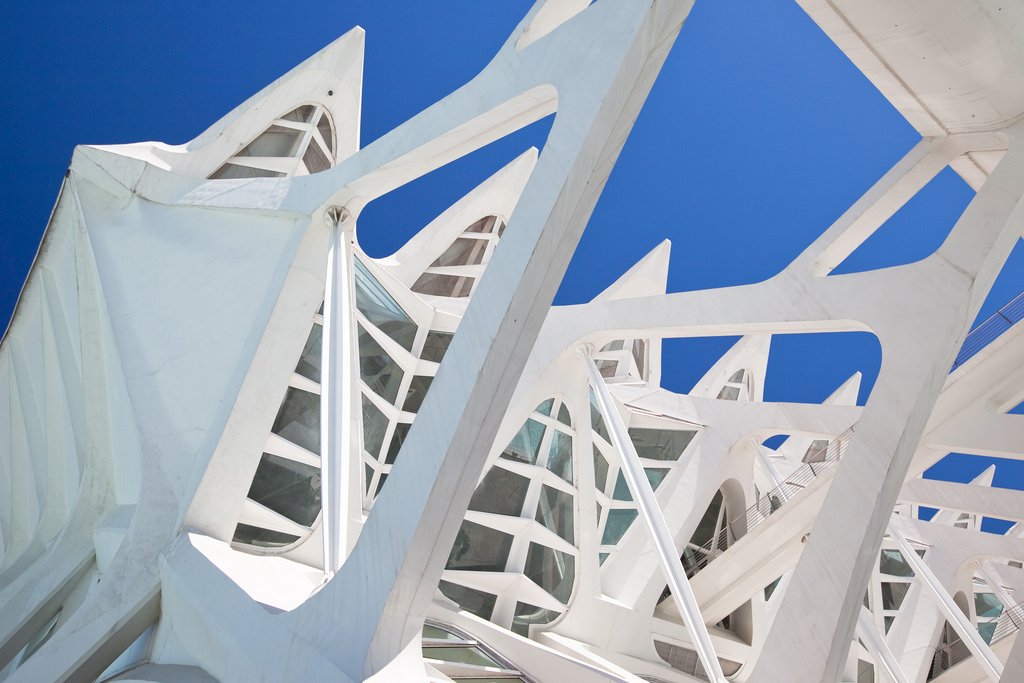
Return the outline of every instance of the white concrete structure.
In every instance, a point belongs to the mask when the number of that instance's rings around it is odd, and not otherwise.
[[[363,33],[356,27],[183,146],[153,143],[77,149],[0,353],[0,679],[14,681],[686,681],[712,678],[754,683],[841,681],[1021,681],[1023,676],[1024,493],[991,487],[991,469],[969,485],[925,480],[920,473],[950,452],[1024,459],[1024,416],[1008,413],[1024,400],[1022,299],[970,337],[970,326],[1024,225],[1024,5],[992,0],[799,0],[809,14],[922,133],[922,141],[781,273],[757,285],[666,294],[669,245],[664,242],[590,304],[552,308],[552,299],[613,164],[692,3],[680,0],[539,0],[483,72],[460,89],[364,149],[359,144]],[[553,113],[545,148],[526,150],[384,259],[371,259],[358,246],[358,216],[368,203],[440,166]],[[883,351],[878,378],[865,404],[858,405],[859,373],[818,406],[764,401],[772,335],[846,332],[872,334]],[[978,192],[939,250],[915,264],[845,275],[829,274],[947,164]],[[742,336],[686,395],[661,388],[662,338]],[[1015,522],[1002,536],[980,531],[983,516]]]

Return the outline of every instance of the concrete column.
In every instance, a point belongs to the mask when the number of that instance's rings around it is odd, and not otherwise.
[[[898,546],[907,563],[911,565],[917,578],[931,591],[941,610],[967,647],[975,657],[991,681],[998,683],[1003,672],[1003,665],[991,650],[988,645],[957,605],[941,583],[928,566],[917,554],[903,535],[891,523],[888,528],[888,533]]]
[[[708,678],[715,683],[725,683],[725,678],[695,597],[685,574],[672,536],[638,455],[604,381],[594,362],[589,349],[584,349],[582,353],[597,400],[613,443],[621,455],[622,474],[637,505],[641,517],[647,526],[677,607],[685,625],[691,636]]]
[[[354,354],[352,328],[353,317],[351,227],[348,210],[335,207],[327,212],[326,219],[331,225],[324,307],[321,380],[321,499],[325,573],[329,579],[341,567],[348,543],[347,532],[346,498],[349,490],[348,474],[352,440],[344,429],[353,410]]]

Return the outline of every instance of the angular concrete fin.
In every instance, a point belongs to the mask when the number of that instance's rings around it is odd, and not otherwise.
[[[856,406],[862,378],[862,373],[858,371],[849,378],[824,401],[825,406],[826,405]]]
[[[665,239],[607,288],[595,297],[593,301],[602,301],[652,296],[666,293],[671,247],[671,240]]]
[[[730,349],[715,364],[698,382],[690,393],[692,395],[713,398],[717,397],[727,382],[740,370],[746,370],[750,377],[750,401],[762,401],[771,341],[771,334],[757,334],[743,337]]]
[[[993,482],[994,476],[996,469],[996,465],[994,464],[988,467],[979,474],[978,476],[971,480],[970,484],[976,486],[991,487]]]

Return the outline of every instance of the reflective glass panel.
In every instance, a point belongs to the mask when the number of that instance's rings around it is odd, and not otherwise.
[[[612,509],[608,511],[606,521],[604,532],[602,538],[602,545],[612,545],[617,544],[637,516],[638,512],[634,509]]]
[[[975,593],[975,610],[978,617],[992,618],[1000,616],[1003,610],[1003,606],[993,593]]]
[[[422,647],[423,658],[487,667],[499,667],[499,664],[473,645],[464,647]]]
[[[913,577],[914,573],[902,555],[899,550],[890,550],[882,549],[880,556],[880,564],[879,569],[881,573],[903,577]]]
[[[319,144],[314,138],[309,143],[303,157],[303,162],[309,174],[318,173],[331,168],[331,162],[327,154],[321,148]]]
[[[363,380],[374,392],[390,403],[394,403],[397,397],[404,374],[399,364],[392,359],[372,336],[360,325],[358,325],[360,373]]]
[[[645,473],[649,482],[651,485],[652,489],[656,491],[668,474],[669,470],[663,469],[646,468]]]
[[[419,277],[412,287],[412,291],[423,294],[455,298],[462,298],[470,296],[475,278],[462,276],[433,273],[426,272]]]
[[[318,468],[267,453],[263,453],[248,494],[248,498],[304,526],[311,526],[320,512],[321,502],[320,472]]]
[[[594,432],[601,436],[606,442],[610,443],[610,437],[599,408],[596,402],[596,398],[592,390],[590,392],[590,404],[592,428]]]
[[[329,118],[326,114],[322,114],[317,124],[317,127],[327,147],[328,152],[333,153],[334,149],[334,139],[333,130]]]
[[[504,450],[501,457],[516,460],[530,464],[535,464],[545,429],[543,424],[529,418],[521,429]]]
[[[393,436],[387,452],[385,460],[386,464],[393,464],[406,437],[411,426],[411,423],[396,423]]]
[[[427,335],[420,358],[433,362],[440,363],[452,341],[454,336],[452,333],[442,332],[431,330]]]
[[[490,619],[496,600],[497,596],[443,580],[439,584],[439,588],[444,595],[458,604],[464,610],[484,619]]]
[[[209,176],[210,179],[244,179],[262,177],[283,177],[287,174],[283,172],[273,171],[226,163]]]
[[[697,433],[692,430],[678,430],[639,428],[629,428],[628,433],[639,457],[653,460],[666,461],[677,461]]]
[[[618,473],[612,496],[614,500],[625,501],[632,501],[633,499],[627,483],[620,469]]]
[[[530,483],[529,479],[494,464],[490,469],[475,491],[467,509],[477,511],[512,516],[520,516]]]
[[[898,610],[910,588],[910,584],[903,583],[881,582],[882,605],[883,609],[890,610]]]
[[[286,546],[298,541],[299,537],[290,534],[279,532],[239,523],[234,533],[233,542],[260,547],[271,548]]]
[[[574,512],[574,500],[571,494],[548,486],[543,484],[536,516],[536,520],[571,544],[574,543],[574,532],[573,528]]]
[[[533,624],[544,624],[549,623],[554,620],[561,614],[557,611],[545,609],[523,602],[517,602],[515,609],[512,627],[513,631],[525,637],[529,637],[529,626]]]
[[[468,227],[464,232],[477,233],[487,233],[491,232],[496,219],[494,216],[488,216],[477,221]]]
[[[385,414],[366,396],[362,396],[363,447],[374,459],[378,457],[389,422]]]
[[[607,461],[595,445],[593,447],[594,472],[595,478],[595,485],[597,489],[603,492],[606,486],[609,466]]]
[[[557,418],[559,422],[566,425],[570,427],[572,426],[570,414],[566,404],[564,403],[560,405]]]
[[[572,438],[573,437],[554,429],[552,436],[547,463],[547,468],[568,483],[573,484]]]
[[[432,376],[415,375],[412,379],[402,409],[406,411],[415,413],[419,411],[428,390],[433,380]]]
[[[295,372],[317,383],[321,383],[322,339],[322,326],[315,323],[312,327],[295,370]]]
[[[407,350],[411,350],[417,331],[417,327],[404,310],[387,291],[360,260],[356,257],[354,275],[356,287],[356,304],[358,309],[371,323],[390,337]]]
[[[633,341],[632,353],[641,377],[646,377],[646,365],[647,351],[646,353],[647,344],[646,340],[638,340]]]
[[[487,242],[481,239],[459,238],[455,240],[442,255],[437,258],[430,267],[446,267],[472,265],[477,265],[481,263]]]
[[[538,585],[564,604],[568,602],[574,582],[575,559],[572,555],[535,543],[530,543],[524,570],[524,574]]]
[[[504,571],[513,539],[513,536],[464,519],[452,549],[446,566],[448,570]]]
[[[314,105],[303,105],[295,109],[280,117],[281,119],[303,123],[308,123],[311,119],[314,113],[315,109]]]
[[[693,535],[689,542],[701,548],[711,541],[715,534],[718,518],[723,502],[721,491],[717,491],[711,502],[706,510]]]
[[[271,431],[293,443],[313,453],[320,453],[320,403],[319,396],[290,386],[286,393]]]
[[[540,413],[546,416],[550,416],[554,403],[554,399],[547,399],[538,405],[534,412]]]
[[[294,155],[303,136],[302,132],[288,128],[273,125],[267,130],[241,150],[235,156],[243,157],[289,157]]]
[[[724,386],[721,390],[717,398],[723,400],[731,400],[733,401],[738,400],[739,394],[739,388],[732,386]]]

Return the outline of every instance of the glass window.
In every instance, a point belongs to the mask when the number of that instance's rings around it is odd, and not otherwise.
[[[557,611],[540,608],[530,604],[522,602],[517,602],[515,609],[512,625],[512,630],[520,635],[527,637],[529,636],[529,626],[535,624],[547,624],[554,620],[561,614]]]
[[[411,426],[411,423],[402,423],[400,422],[395,425],[394,433],[385,458],[386,464],[393,464],[406,437]]]
[[[881,582],[882,607],[886,610],[898,610],[910,588],[910,584],[905,583]]]
[[[565,403],[560,405],[557,417],[558,421],[567,426],[571,427],[572,425],[570,413]]]
[[[281,119],[295,122],[306,123],[310,122],[315,111],[315,106],[306,104],[299,107],[280,117]]]
[[[618,361],[610,360],[596,360],[595,364],[601,376],[606,379],[613,378],[617,375]]]
[[[891,627],[894,621],[895,617],[893,616],[884,616],[884,628],[886,635]]]
[[[377,394],[392,404],[396,401],[404,373],[399,364],[392,359],[379,344],[360,324],[358,327],[360,372],[363,381]]]
[[[573,484],[572,437],[555,429],[552,436],[546,467],[568,483]]]
[[[697,527],[689,543],[699,547],[702,547],[709,543],[715,535],[720,512],[723,504],[723,499],[721,491],[717,491]]]
[[[356,288],[356,306],[369,322],[386,334],[407,350],[411,350],[417,331],[417,327],[404,310],[387,291],[360,260],[356,257],[354,276]]]
[[[498,667],[501,666],[475,646],[457,647],[446,646],[442,647],[431,647],[427,646],[422,648],[423,658],[486,667]],[[460,677],[459,680],[466,680]]]
[[[326,113],[321,115],[317,125],[318,130],[324,141],[327,146],[327,151],[332,154],[334,150],[334,139],[333,130],[330,119]]]
[[[670,470],[664,469],[645,468],[645,473],[650,484],[653,490],[657,490],[667,475]]]
[[[875,678],[874,667],[872,663],[858,659],[857,663],[858,667],[857,678],[857,683],[875,683]]]
[[[536,516],[536,520],[571,544],[574,540],[573,522],[574,518],[574,497],[570,494],[543,484]]]
[[[663,461],[677,461],[697,433],[692,430],[678,430],[639,428],[629,428],[628,433],[639,457],[647,459]]]
[[[302,139],[303,132],[275,125],[271,125],[267,130],[238,152],[235,156],[242,157],[289,157],[294,156]]]
[[[484,619],[490,619],[496,600],[497,596],[443,580],[439,584],[439,588],[446,597],[455,602],[464,610]]]
[[[610,352],[619,351],[624,348],[625,341],[620,339],[618,340],[614,340],[606,344],[601,348],[599,352]]]
[[[388,473],[381,473],[379,477],[374,497],[379,496],[382,489],[388,477]]]
[[[419,411],[423,401],[432,382],[433,376],[416,375],[412,378],[402,410],[415,413]]]
[[[322,339],[322,327],[318,324],[313,324],[295,371],[296,373],[317,383],[321,383]]]
[[[641,377],[646,377],[647,342],[646,340],[637,339],[633,341],[632,353]]]
[[[316,519],[321,509],[321,497],[320,472],[318,468],[267,453],[263,453],[248,494],[248,498],[304,526],[311,526]]]
[[[975,593],[975,609],[977,616],[981,617],[992,618],[998,617],[1002,614],[1003,606],[993,593]]]
[[[243,179],[263,177],[284,177],[286,173],[226,163],[209,176],[210,179]]]
[[[553,408],[554,403],[554,399],[548,399],[541,402],[536,408],[534,412],[540,413],[546,416],[550,416]]]
[[[543,424],[529,418],[521,429],[504,450],[501,457],[531,464],[535,464],[545,429]]]
[[[633,499],[627,483],[620,469],[618,473],[612,496],[614,500],[625,501],[632,501]]]
[[[572,555],[535,543],[530,543],[524,570],[524,574],[538,585],[564,604],[568,602],[573,587],[575,566],[575,559]]]
[[[468,227],[464,232],[475,233],[487,233],[491,232],[497,218],[493,216],[489,216],[480,219]]]
[[[290,386],[286,393],[271,431],[293,443],[311,452],[320,453],[320,403],[319,396]]]
[[[992,639],[998,622],[996,621],[992,621],[990,622],[978,623],[977,627],[979,633],[987,644],[991,644]]]
[[[770,584],[764,588],[764,598],[767,602],[769,600],[779,585],[782,577],[779,577]]]
[[[431,267],[447,267],[473,265],[479,265],[482,261],[484,252],[487,242],[481,239],[464,238],[459,237],[431,265]]]
[[[880,557],[880,562],[879,571],[884,574],[902,577],[913,577],[914,573],[902,555],[899,550],[886,550],[882,549]]]
[[[738,400],[739,394],[739,388],[734,386],[724,386],[721,390],[717,398],[721,400],[728,400],[733,401]]]
[[[423,639],[440,640],[444,640],[460,642],[464,642],[462,638],[442,628],[429,624],[425,624],[422,633]]]
[[[321,148],[318,142],[313,138],[308,145],[303,157],[303,162],[309,174],[318,173],[328,169],[332,166],[329,156]]]
[[[233,542],[242,544],[268,548],[274,548],[289,545],[299,540],[298,536],[266,529],[245,524],[239,523],[234,533]]]
[[[454,337],[453,333],[430,330],[427,335],[420,358],[433,362],[440,363],[448,349]]]
[[[830,442],[826,439],[817,439],[812,441],[803,458],[803,463],[813,463],[825,461],[827,454],[827,448]]]
[[[381,410],[369,399],[363,394],[362,403],[363,447],[373,458],[377,459],[389,424],[389,420]]]
[[[742,384],[744,380],[745,374],[745,370],[741,370],[736,371],[729,379],[728,382]]]
[[[606,523],[601,542],[602,545],[612,545],[617,544],[637,516],[638,512],[634,509],[612,509],[608,511]]]
[[[453,298],[464,298],[470,296],[474,282],[474,278],[470,277],[425,272],[419,277],[412,287],[412,291],[423,294]]]
[[[373,476],[375,471],[370,464],[364,463],[365,472],[364,487],[365,492],[368,494],[372,483]]]
[[[529,479],[494,464],[490,469],[475,491],[469,505],[470,510],[518,517],[521,513],[530,483]]]
[[[460,529],[446,565],[446,569],[453,570],[488,571],[504,571],[513,539],[512,535],[504,533],[483,525],[464,520]]]
[[[603,493],[606,487],[609,468],[608,462],[600,452],[596,446],[593,446],[594,473],[595,479],[595,487]]]
[[[594,432],[604,438],[606,442],[611,443],[609,434],[600,411],[597,405],[595,396],[592,390],[590,392],[590,404],[592,428]]]

